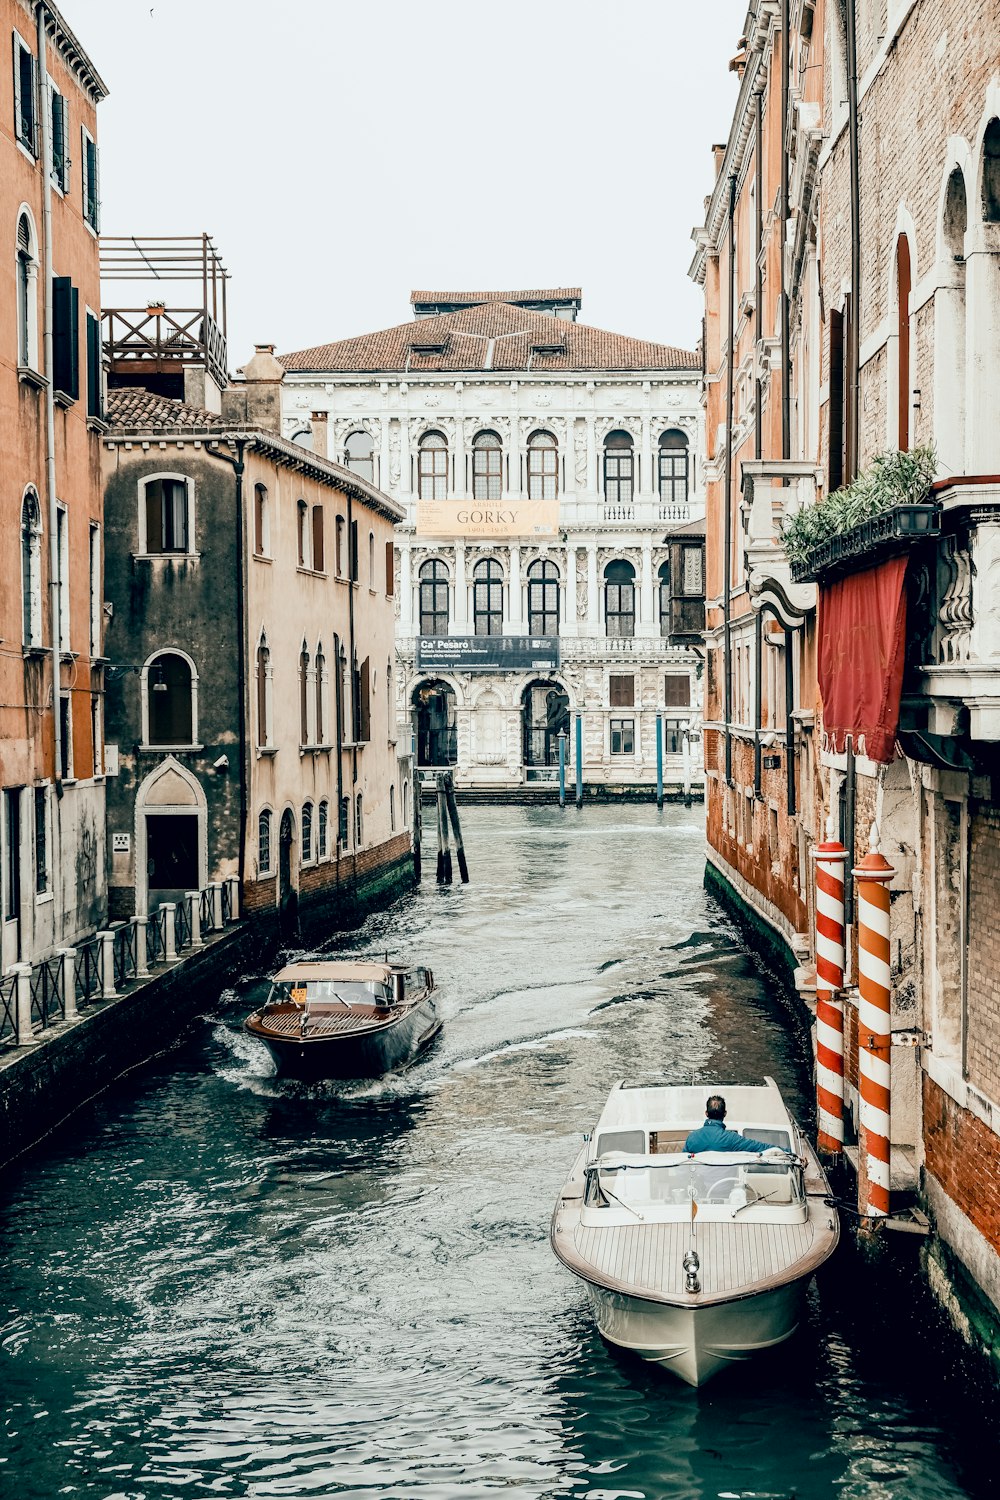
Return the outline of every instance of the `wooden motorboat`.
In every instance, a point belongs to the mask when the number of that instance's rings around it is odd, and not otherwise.
[[[279,1073],[308,1079],[377,1077],[409,1062],[440,1028],[433,974],[428,968],[373,962],[304,960],[287,965],[274,976],[267,1002],[243,1022],[248,1033],[264,1042],[274,1058]]]
[[[838,1215],[829,1205],[830,1187],[812,1148],[800,1133],[771,1078],[761,1087],[614,1087],[593,1134],[586,1139],[558,1199],[551,1224],[551,1246],[562,1263],[585,1282],[601,1335],[613,1344],[668,1369],[696,1387],[721,1370],[789,1338],[798,1326],[808,1280],[835,1249],[839,1235]],[[727,1128],[772,1146],[764,1155],[740,1152],[685,1153],[685,1138],[703,1122],[706,1098],[713,1092],[723,1092],[728,1106]]]

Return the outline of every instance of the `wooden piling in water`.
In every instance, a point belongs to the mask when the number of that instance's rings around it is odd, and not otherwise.
[[[469,874],[458,813],[452,773],[446,773],[444,779],[446,806],[454,834],[457,859],[462,883],[469,883]]]
[[[414,774],[413,780],[412,817],[412,843],[413,865],[415,881],[419,883],[421,879],[422,867],[421,847],[422,839],[422,785],[418,775]]]
[[[437,879],[438,883],[451,884],[453,877],[449,835],[448,830],[448,819],[443,772],[436,775],[436,793],[438,832],[438,850]]]

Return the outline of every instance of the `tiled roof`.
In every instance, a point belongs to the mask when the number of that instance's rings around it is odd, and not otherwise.
[[[220,414],[156,394],[143,387],[119,387],[111,390],[108,395],[106,419],[112,429],[174,431],[182,429],[223,433],[229,430],[232,424],[225,424]]]
[[[516,303],[582,300],[582,289],[578,287],[507,291],[437,291],[417,290],[411,291],[410,301],[413,306],[419,303],[447,303],[464,306],[471,306],[494,302]]]
[[[451,313],[407,322],[388,329],[278,356],[288,371],[429,372],[528,371],[557,374],[565,371],[699,370],[701,365],[697,353],[566,321],[554,321],[550,315],[514,307],[508,303],[493,302]],[[565,353],[534,354],[533,346],[557,343],[565,343]],[[415,353],[412,345],[444,344],[444,353]]]

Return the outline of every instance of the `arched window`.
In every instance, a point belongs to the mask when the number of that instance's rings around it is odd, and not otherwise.
[[[41,514],[37,496],[33,490],[29,490],[24,496],[21,515],[21,559],[23,626],[23,645],[28,646],[40,646],[42,639],[41,527]]]
[[[304,499],[300,499],[297,504],[297,561],[299,567],[309,567],[308,508]]]
[[[369,537],[369,588],[375,589],[375,551],[374,534],[370,532]]]
[[[404,779],[402,787],[402,808],[403,824],[404,828],[408,826],[410,813],[409,812],[409,781]]]
[[[965,465],[966,405],[966,237],[968,226],[968,202],[965,175],[957,165],[950,173],[946,186],[942,227],[942,277],[934,294],[934,435],[942,473],[961,474],[968,472]]]
[[[256,654],[257,731],[257,743],[261,748],[270,745],[270,653],[267,643],[266,636],[262,635]]]
[[[449,586],[446,565],[439,559],[431,559],[421,565],[419,572],[419,596],[420,634],[426,636],[444,636],[448,634],[449,612]]]
[[[363,835],[364,831],[363,816],[363,794],[358,792],[356,802],[356,848],[359,849],[363,846]]]
[[[559,574],[556,565],[549,559],[539,559],[528,567],[528,627],[530,636],[557,636],[559,632],[560,600]]]
[[[345,445],[345,466],[367,481],[374,482],[374,441],[367,432],[357,431],[348,435]]]
[[[302,807],[301,830],[301,858],[304,863],[313,859],[312,839],[313,805],[308,800]]]
[[[606,502],[610,505],[631,505],[633,497],[634,458],[632,436],[624,430],[617,430],[610,432],[605,440],[604,455],[604,486]]]
[[[671,634],[671,592],[670,561],[665,561],[660,566],[658,572],[658,580],[660,633],[663,638]]]
[[[689,470],[689,449],[687,437],[677,429],[664,432],[659,439],[658,477],[660,501],[663,506],[686,507],[688,502]]]
[[[312,521],[311,538],[312,545],[311,558],[311,567],[318,572],[323,572],[325,568],[324,519],[324,510],[322,504],[317,504],[312,507],[311,517]]]
[[[344,577],[344,543],[346,523],[344,516],[338,514],[336,518],[335,545],[335,553],[336,573],[338,577]]]
[[[313,446],[313,434],[311,429],[299,429],[292,435],[292,442],[310,451]]]
[[[395,785],[390,785],[389,790],[390,832],[395,832],[396,826]]]
[[[499,437],[494,431],[483,431],[476,435],[473,442],[472,465],[473,489],[473,499],[478,502],[500,501],[502,491],[502,445]]]
[[[177,652],[161,652],[150,660],[146,669],[147,725],[146,744],[159,747],[178,747],[193,745],[196,726],[194,707],[194,677],[190,662]]]
[[[17,319],[17,362],[20,367],[38,369],[37,322],[37,302],[36,287],[37,264],[32,226],[28,215],[21,213],[17,226],[16,273]]]
[[[264,809],[259,813],[258,824],[258,874],[265,874],[271,870],[271,845],[272,815],[270,810]]]
[[[473,602],[474,632],[476,636],[497,636],[503,633],[503,576],[501,566],[495,559],[486,559],[476,564],[474,571]]]
[[[448,452],[446,440],[440,432],[428,432],[420,439],[418,455],[418,495],[420,499],[441,500],[448,496]]]
[[[329,804],[328,800],[322,800],[319,805],[318,814],[318,858],[326,858],[328,850]]]
[[[635,621],[635,572],[632,564],[625,560],[614,560],[608,564],[605,570],[605,615],[607,636],[613,638],[630,638],[634,635]]]
[[[259,556],[269,556],[269,518],[267,488],[262,484],[256,484],[254,494],[254,551]]]
[[[910,302],[912,276],[909,242],[904,234],[897,238],[896,251],[897,413],[897,446],[900,451],[908,451],[910,444],[911,381]]]
[[[317,745],[323,745],[327,743],[326,706],[325,696],[326,685],[325,656],[322,649],[322,645],[318,645],[315,660],[315,741]]]
[[[554,436],[548,432],[543,431],[532,434],[528,442],[527,467],[528,499],[538,501],[556,499],[558,491],[558,448]]]
[[[299,663],[300,715],[300,745],[305,746],[309,745],[309,686],[310,656],[305,642],[303,642]]]
[[[191,544],[190,483],[184,476],[156,476],[144,482],[140,519],[144,533],[140,531],[140,551],[152,555],[186,553],[192,550]]]

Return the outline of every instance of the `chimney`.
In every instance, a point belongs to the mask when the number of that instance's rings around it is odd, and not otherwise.
[[[249,424],[277,434],[281,433],[281,387],[285,373],[284,368],[274,356],[275,345],[271,344],[256,344],[253,358],[245,365],[243,373],[246,408],[246,419]]]
[[[717,179],[720,174],[726,151],[726,145],[724,144],[713,144],[712,148],[715,174]]]
[[[329,456],[328,425],[328,411],[313,411],[311,415],[312,449],[314,453],[325,458]]]

